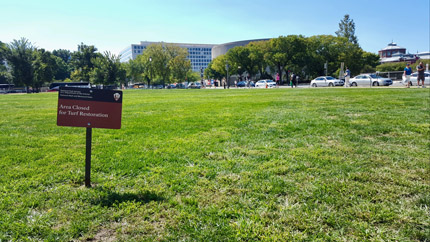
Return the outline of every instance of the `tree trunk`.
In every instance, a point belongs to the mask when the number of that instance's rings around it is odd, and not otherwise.
[[[280,77],[279,83],[281,86],[283,82],[282,79],[282,67],[280,63],[278,63],[278,73]]]

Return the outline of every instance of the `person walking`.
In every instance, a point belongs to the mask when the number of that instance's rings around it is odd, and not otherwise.
[[[291,88],[293,88],[294,83],[295,85],[296,80],[296,76],[294,72],[293,71],[291,75],[290,82]]]
[[[349,87],[350,83],[349,82],[351,74],[351,73],[348,67],[346,67],[346,70],[344,75],[345,79],[345,87]]]
[[[422,82],[422,88],[425,88],[424,83],[425,78],[424,71],[425,70],[424,67],[423,62],[420,62],[418,66],[417,64],[418,77],[417,75],[417,86],[420,87],[420,79]]]
[[[408,89],[409,87],[410,89],[410,77],[412,73],[412,70],[409,63],[408,63],[404,69],[404,71],[403,75],[405,78],[406,84]]]

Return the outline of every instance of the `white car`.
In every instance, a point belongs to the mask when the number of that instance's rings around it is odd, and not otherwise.
[[[344,81],[342,80],[336,79],[330,76],[320,76],[311,81],[310,86],[313,87],[318,87],[331,86],[329,87],[338,86],[342,86],[344,85]]]
[[[259,80],[256,84],[255,82],[255,87],[260,88],[271,88],[276,87],[276,83],[272,80]]]
[[[410,86],[417,86],[417,79],[418,73],[416,72],[414,73],[412,73],[410,79]],[[424,84],[425,85],[430,85],[430,72],[426,72],[428,71],[424,72],[425,77]],[[403,83],[404,85],[408,84],[406,82],[405,76],[403,76]],[[421,84],[421,81],[420,82]]]
[[[354,77],[349,80],[351,86],[388,86],[393,84],[393,82],[392,80],[388,78],[384,78],[375,74],[361,74],[359,75]]]

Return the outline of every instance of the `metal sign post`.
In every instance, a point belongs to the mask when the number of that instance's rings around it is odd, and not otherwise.
[[[122,91],[116,90],[106,90],[83,88],[62,87],[59,91],[57,118],[57,126],[82,127],[86,127],[86,146],[85,169],[85,187],[91,187],[91,163],[92,129],[93,128],[121,129],[122,98]]]
[[[86,128],[86,151],[85,170],[85,186],[87,187],[91,187],[91,155],[92,137],[92,128]]]

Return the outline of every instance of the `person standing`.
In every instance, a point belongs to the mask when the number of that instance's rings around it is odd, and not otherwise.
[[[420,62],[418,66],[417,64],[418,77],[417,75],[417,84],[419,88],[420,84],[420,79],[422,82],[422,88],[425,88],[424,83],[425,78],[424,71],[424,66],[422,62]]]
[[[405,76],[405,79],[407,86],[408,89],[410,86],[410,77],[412,73],[412,70],[409,63],[408,63],[404,69],[404,73],[403,76]]]
[[[344,75],[345,79],[345,87],[349,87],[350,83],[349,82],[351,74],[351,73],[348,67],[346,67],[346,70]]]

